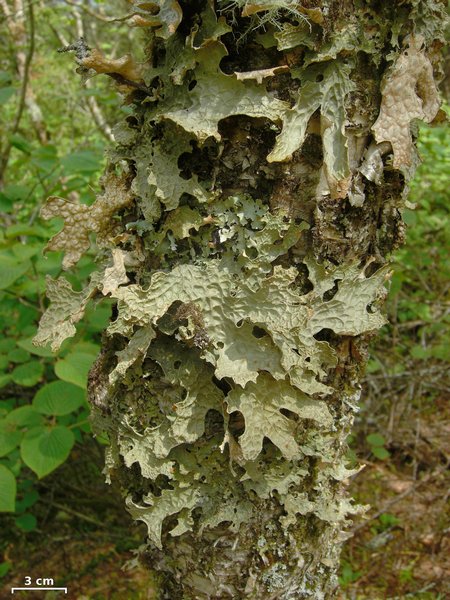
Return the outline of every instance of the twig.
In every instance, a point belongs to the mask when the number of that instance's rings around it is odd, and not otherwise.
[[[106,23],[119,22],[125,21],[133,17],[139,13],[135,13],[137,12],[130,13],[121,17],[107,17],[100,14],[94,11],[84,4],[77,3],[73,0],[63,0],[68,4],[82,10],[88,14],[92,17],[96,19]]]
[[[106,528],[109,526],[104,523],[100,522],[93,518],[78,512],[71,508],[54,501],[50,504],[55,507],[66,512],[75,516],[80,519],[95,525],[102,528]]]
[[[0,159],[0,181],[3,180],[4,173],[8,164],[12,146],[11,138],[18,130],[25,106],[26,96],[28,86],[30,67],[34,52],[35,46],[35,26],[33,4],[30,0],[28,0],[29,26],[29,43],[25,61],[24,70],[22,81],[21,90],[18,109],[14,120],[12,129],[8,137],[5,148]],[[2,6],[4,11],[6,2],[2,1]],[[8,12],[4,14],[8,17]]]
[[[7,20],[15,18],[25,11],[24,10],[23,8],[13,11],[10,10],[6,2],[6,0],[0,0],[0,4],[2,7],[4,11],[5,15],[5,19]],[[28,3],[28,6],[38,4],[42,3],[41,2],[41,0],[33,0]],[[5,6],[7,10],[5,12]]]
[[[385,503],[383,507],[373,515],[365,521],[354,527],[349,532],[354,535],[357,532],[367,527],[370,523],[388,510],[392,506],[416,490],[423,485],[427,483],[432,479],[437,476],[441,473],[447,470],[447,466],[443,468],[438,469],[422,479],[422,480],[414,482],[410,487],[403,492],[399,494],[389,501]]]
[[[35,47],[35,32],[34,11],[32,1],[28,0],[29,18],[29,44],[25,62],[24,71],[18,110],[14,122],[11,134],[14,135],[17,131],[24,111],[26,95],[28,84],[30,67]]]

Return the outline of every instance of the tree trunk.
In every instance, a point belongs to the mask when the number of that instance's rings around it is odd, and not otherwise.
[[[53,302],[42,321],[37,341],[58,346],[74,329],[89,299],[108,295],[117,301],[101,354],[90,373],[90,395],[95,423],[110,439],[106,470],[109,478],[120,482],[130,514],[148,525],[147,561],[161,573],[159,597],[175,599],[243,598],[268,599],[333,598],[337,589],[336,570],[349,516],[359,511],[345,493],[347,438],[356,412],[369,339],[385,321],[380,312],[389,272],[386,260],[403,239],[402,215],[408,183],[416,164],[413,119],[434,120],[440,107],[434,79],[446,6],[438,1],[304,0],[196,2],[172,1],[133,4],[133,24],[143,27],[149,61],[139,67],[128,57],[111,61],[80,43],[74,45],[82,73],[110,73],[126,94],[134,112],[115,128],[116,145],[103,181],[104,191],[92,207],[77,206],[52,197],[42,211],[45,219],[63,213],[66,227],[49,244],[49,249],[65,249],[65,267],[73,266],[89,245],[89,232],[95,230],[103,264],[83,293],[72,292],[67,280],[49,281],[48,293]]]

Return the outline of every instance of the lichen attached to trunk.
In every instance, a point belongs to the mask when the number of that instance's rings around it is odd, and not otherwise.
[[[343,483],[353,472],[346,468],[346,441],[357,406],[368,339],[385,322],[380,310],[389,273],[387,256],[402,240],[401,208],[416,159],[410,125],[414,118],[434,119],[439,107],[432,78],[445,6],[436,0],[412,0],[399,3],[356,0],[268,1],[165,1],[146,3],[134,0],[133,24],[144,29],[149,62],[138,66],[127,56],[134,73],[114,72],[116,63],[84,46],[78,57],[81,71],[106,72],[118,82],[134,112],[117,125],[102,195],[92,207],[77,206],[52,197],[42,211],[45,218],[62,215],[66,225],[47,247],[66,251],[64,266],[73,266],[90,244],[89,233],[96,232],[100,267],[84,292],[74,292],[66,279],[49,280],[50,306],[42,319],[37,341],[57,347],[72,334],[88,303],[106,296],[115,300],[114,315],[104,336],[103,349],[89,376],[94,425],[110,437],[105,473],[120,483],[131,515],[148,526],[147,560],[162,573],[160,598],[181,599],[233,598],[274,599],[329,598],[334,594],[340,547],[349,516],[359,511],[346,496]]]

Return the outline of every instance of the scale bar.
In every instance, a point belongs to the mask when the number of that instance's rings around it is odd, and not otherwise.
[[[11,593],[14,594],[16,590],[17,591],[31,590],[40,591],[38,590],[47,591],[64,591],[66,595],[67,593],[68,588],[66,587],[32,587],[26,586],[28,587],[15,587],[11,588]]]

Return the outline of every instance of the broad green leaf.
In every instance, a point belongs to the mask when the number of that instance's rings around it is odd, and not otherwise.
[[[5,233],[5,238],[9,239],[21,236],[34,236],[44,238],[48,237],[48,232],[44,228],[37,225],[32,226],[25,224],[20,223],[9,226],[6,230]],[[36,254],[36,250],[34,250],[32,254]]]
[[[33,400],[33,407],[40,413],[48,415],[54,415],[59,416],[68,414],[78,409],[85,401],[85,394],[80,387],[64,381],[56,381],[45,385],[39,389]]]
[[[90,354],[95,357],[99,354],[100,350],[100,346],[92,341],[88,340],[81,340],[71,346],[70,351],[72,353]]]
[[[8,398],[4,400],[0,400],[0,414],[7,414],[12,411],[15,405],[15,399],[13,398]]]
[[[41,379],[44,372],[44,365],[36,360],[35,361],[29,362],[16,367],[12,372],[12,377],[13,381],[19,385],[27,387],[31,387],[37,384]]]
[[[88,173],[87,174],[95,173],[101,169],[103,161],[103,158],[101,154],[88,150],[82,151],[73,152],[60,160],[66,174]]]
[[[33,407],[29,405],[24,406],[20,407],[13,410],[5,417],[5,422],[16,425],[19,427],[27,426],[30,427],[38,425],[42,423],[43,419],[42,415],[37,412]]]
[[[59,163],[56,146],[50,145],[41,146],[33,150],[31,156],[31,162],[36,166],[42,171],[50,171],[57,167]]]
[[[11,249],[14,255],[21,261],[26,260],[42,252],[42,245],[39,243],[31,243],[23,244],[18,242],[13,245]]]
[[[0,341],[0,352],[6,352],[6,353],[10,351],[14,348],[16,344],[14,339],[9,338],[5,338],[1,340]]]
[[[381,434],[377,433],[372,433],[374,434],[369,434],[366,438],[367,442],[372,446],[383,446],[385,443],[385,439]]]
[[[67,355],[64,359],[57,361],[54,368],[55,372],[59,379],[68,382],[85,389],[87,384],[87,375],[95,359],[95,356],[91,354],[81,353],[72,353]]]
[[[371,450],[373,455],[381,460],[383,460],[387,459],[390,455],[389,451],[384,448],[384,447],[379,446],[375,446],[371,448]]]
[[[9,287],[30,269],[31,265],[29,261],[20,262],[15,258],[4,255],[0,255],[0,270],[1,274],[0,283],[0,289],[5,289]]]
[[[15,424],[4,419],[0,421],[0,457],[4,456],[8,454],[15,448],[19,445],[22,437],[22,433],[16,430]]]
[[[10,86],[8,87],[4,87],[0,88],[0,105],[3,105],[7,103],[10,98],[14,95],[16,91],[15,87]]]
[[[15,524],[22,530],[26,532],[32,531],[36,529],[37,523],[37,519],[33,514],[29,513],[25,513],[15,518]]]
[[[0,563],[0,578],[4,577],[9,571],[11,569],[12,563],[8,562],[4,562]]]
[[[70,429],[62,426],[57,426],[53,428],[37,427],[32,429],[25,434],[21,444],[21,456],[25,464],[31,469],[41,478],[53,471],[67,459],[75,441],[73,433]]]
[[[33,150],[33,146],[25,137],[21,135],[16,133],[17,134],[9,135],[8,137],[12,146],[22,152],[29,155]]]
[[[15,363],[23,363],[29,360],[31,356],[29,352],[28,352],[22,348],[17,348],[13,350],[12,350],[8,353],[7,358],[10,362]]]
[[[12,380],[12,379],[11,375],[7,374],[0,374],[0,389],[4,387],[9,384]]]
[[[38,491],[32,487],[25,493],[24,492],[22,499],[16,499],[16,512],[19,513],[24,512],[28,508],[32,506],[38,501],[40,497]],[[30,481],[31,485],[33,483]]]
[[[27,185],[9,183],[3,187],[2,192],[5,196],[13,202],[20,201],[24,201],[30,194],[32,187],[26,186]]]
[[[32,341],[33,338],[26,338],[17,341],[17,345],[21,348],[32,354],[42,357],[46,357],[47,358],[51,357],[55,357],[55,353],[49,349],[44,347],[35,346]]]
[[[0,512],[15,512],[16,485],[16,479],[13,473],[8,468],[3,465],[0,465]]]

